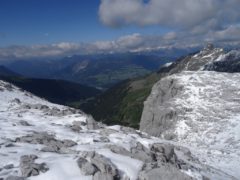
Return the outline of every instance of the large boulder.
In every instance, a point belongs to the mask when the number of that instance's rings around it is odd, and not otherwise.
[[[36,176],[40,174],[40,172],[42,172],[44,173],[49,170],[49,169],[45,163],[40,163],[42,164],[35,163],[35,161],[38,157],[35,155],[25,155],[21,157],[20,162],[20,168],[22,176],[25,177]]]
[[[99,170],[94,165],[84,158],[82,157],[80,157],[77,161],[77,163],[79,167],[80,168],[83,175],[88,176],[93,175]]]
[[[67,148],[77,145],[77,143],[71,140],[57,140],[54,135],[49,134],[45,132],[39,132],[32,134],[28,135],[18,138],[16,138],[15,142],[21,142],[33,144],[42,144],[46,146],[47,147],[42,148],[42,151],[47,152],[55,152],[62,153],[66,152]]]
[[[108,159],[102,155],[99,154],[95,152],[84,152],[81,157],[77,160],[77,163],[81,171],[84,175],[92,175],[94,180],[106,179],[107,180],[116,180],[120,178],[120,175],[118,170],[116,166]]]

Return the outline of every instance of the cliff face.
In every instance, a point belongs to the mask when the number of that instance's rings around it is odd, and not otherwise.
[[[187,56],[178,60],[169,67],[168,72],[165,72],[158,83],[156,83],[152,90],[152,92],[144,104],[144,108],[141,119],[140,125],[140,129],[154,136],[163,136],[168,139],[172,139],[174,135],[173,130],[173,126],[179,117],[179,114],[183,114],[185,112],[182,107],[178,108],[175,107],[175,96],[180,97],[183,92],[183,86],[181,83],[181,79],[176,79],[185,71],[191,71],[193,72],[206,69],[212,70],[214,61],[221,57],[225,57],[224,49],[214,48],[210,46],[196,54]],[[172,75],[176,74],[176,76]]]
[[[205,138],[202,133],[208,130],[208,128],[215,128],[215,131],[219,127],[219,133],[222,124],[231,118],[240,116],[240,100],[239,96],[240,88],[240,74],[221,73],[204,71],[193,72],[189,71],[184,71],[184,72],[164,78],[155,84],[150,95],[145,103],[140,125],[140,130],[144,131],[154,136],[163,137],[166,139],[184,140],[188,137],[188,133],[196,133],[196,136]],[[221,130],[224,131],[226,126]]]
[[[212,165],[221,170],[239,178],[240,174],[237,169],[240,169],[240,164],[235,162],[240,160],[240,154],[238,153],[240,146],[240,92],[240,74],[236,73],[223,73],[226,72],[237,72],[240,70],[232,64],[239,64],[239,59],[236,52],[230,52],[225,54],[222,50],[218,49],[204,50],[197,54],[185,58],[181,60],[170,70],[168,75],[163,78],[155,84],[150,95],[144,104],[144,108],[140,124],[140,130],[146,132],[151,135],[171,140],[192,148],[192,150],[201,154],[201,160]],[[224,67],[224,72],[216,72],[221,70]],[[225,64],[225,66],[220,66],[219,64]],[[231,69],[228,71],[225,69]]]
[[[145,103],[144,104],[144,108],[140,124],[140,130],[148,133],[151,135],[159,137],[163,136],[168,139],[172,139],[173,131],[172,132],[174,124],[178,121],[177,120],[179,112],[179,109],[176,109],[174,99],[177,95],[178,97],[181,92],[182,86],[178,84],[176,79],[172,78],[165,78],[160,81],[153,87],[152,92]]]
[[[209,103],[213,105],[217,103],[211,101],[208,96],[208,91],[203,91],[210,87],[212,95],[224,100],[225,97],[219,96],[224,92],[231,94],[234,89],[238,88],[237,86],[230,90],[231,84],[235,84],[232,80],[233,77],[240,75],[235,72],[240,72],[239,66],[240,62],[240,51],[233,51],[225,53],[223,49],[215,48],[209,46],[201,51],[199,53],[182,58],[177,61],[170,66],[167,72],[158,72],[163,75],[153,87],[152,92],[144,104],[144,108],[140,124],[140,129],[154,136],[163,136],[168,139],[174,138],[173,127],[177,121],[184,119],[186,115],[192,111],[192,109],[196,109],[198,104],[201,108],[205,108],[207,112],[212,110],[211,107],[206,108],[207,104],[205,102],[209,101]],[[197,98],[203,99],[205,101],[198,101],[194,106],[186,107],[182,105],[186,103],[187,99],[194,100]],[[212,113],[206,113],[208,118]],[[197,95],[195,90],[200,92]],[[188,91],[191,86],[192,91]],[[217,110],[221,113],[221,108]],[[231,73],[221,73],[223,72],[231,72]],[[225,102],[216,102],[220,104]],[[239,82],[237,78],[235,82]],[[178,103],[182,100],[181,104]]]

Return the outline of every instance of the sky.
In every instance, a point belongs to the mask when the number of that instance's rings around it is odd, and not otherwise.
[[[135,51],[149,50],[169,48],[188,48],[201,46],[205,43],[210,42],[214,43],[220,46],[240,46],[240,14],[239,10],[240,4],[240,0],[0,0],[0,60],[4,59],[60,56],[64,56],[74,54],[78,54],[104,52],[112,52]]]
[[[100,4],[100,0],[0,0],[0,35],[1,37],[0,46],[21,45],[48,44],[62,42],[92,42],[102,40],[111,40],[125,35],[132,34],[137,32],[143,34],[161,34],[166,32],[167,30],[158,26],[147,26],[140,28],[136,26],[117,28],[108,27],[101,23],[98,13],[98,9]]]

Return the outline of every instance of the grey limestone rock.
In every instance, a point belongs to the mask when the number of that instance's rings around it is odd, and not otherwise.
[[[80,121],[73,121],[73,123],[71,124],[81,127],[82,126],[86,126],[86,122]]]
[[[140,172],[139,176],[139,180],[192,180],[192,178],[185,174],[180,171],[176,168],[172,166],[160,166],[160,167],[145,171]]]
[[[94,175],[97,171],[97,169],[94,165],[84,158],[80,157],[77,161],[77,163],[83,174],[84,175],[88,176],[90,175]]]
[[[178,115],[182,113],[180,109],[174,109],[173,110],[171,101],[178,93],[179,95],[182,89],[182,86],[178,84],[176,80],[169,78],[165,78],[157,83],[154,87],[153,89],[152,96],[149,96],[148,100],[144,103],[144,108],[140,124],[140,130],[141,130],[150,134],[151,135],[156,136],[160,136],[164,133],[168,135],[172,133],[172,130],[175,124],[179,117]]]
[[[71,140],[63,140],[62,142],[65,147],[71,147],[77,145],[77,143]]]
[[[47,146],[42,148],[41,151],[46,152],[59,152],[60,148],[56,146],[52,146],[54,145],[50,146]]]
[[[121,129],[121,131],[127,134],[135,134],[138,132],[134,129],[129,127],[125,127],[123,126],[119,129]]]
[[[95,130],[100,128],[99,123],[94,120],[92,116],[89,116],[86,121],[87,124],[87,128],[90,130]]]
[[[25,178],[24,177],[14,176],[9,176],[4,180],[25,180]],[[0,177],[0,179],[1,179],[1,178]]]
[[[131,151],[129,151],[122,147],[115,145],[107,145],[106,147],[110,149],[113,152],[117,154],[121,154],[121,155],[130,157],[134,159],[137,159],[145,163],[149,163],[157,161],[153,158],[156,157],[153,155],[157,152],[154,152],[149,149],[145,148],[142,144],[138,143],[137,142],[137,146],[131,148]]]
[[[98,137],[100,138],[96,138],[92,141],[94,142],[105,143],[107,143],[111,141],[106,137]]]
[[[56,139],[54,135],[49,134],[45,132],[39,132],[37,133],[36,133],[18,138],[17,137],[16,142],[21,142],[33,144],[42,144],[46,146],[47,147],[42,148],[42,151],[45,152],[52,152],[63,153],[68,152],[67,149],[68,148],[77,145],[77,143],[71,140],[65,140],[61,141]]]
[[[17,146],[12,143],[7,143],[6,145],[5,143],[5,147],[10,148],[8,147],[13,147]]]
[[[9,91],[13,91],[13,87],[14,88],[12,84],[7,83],[3,85],[5,89]]]
[[[21,103],[20,99],[16,98],[12,100],[12,103],[21,104]]]
[[[20,162],[20,169],[23,177],[27,177],[40,175],[39,174],[40,172],[44,172],[43,173],[49,170],[46,164],[44,163],[40,163],[42,164],[35,163],[35,161],[38,157],[35,155],[25,155],[21,157]]]
[[[20,125],[25,126],[31,126],[27,121],[21,120],[19,122]]]
[[[93,176],[93,180],[114,180],[117,178],[115,178],[111,175],[106,173],[98,172]]]
[[[13,164],[10,164],[6,165],[2,168],[6,169],[10,169],[14,168],[14,165]]]
[[[136,159],[140,160],[144,162],[151,162],[153,161],[153,157],[151,152],[150,151],[150,150],[145,147],[140,143],[138,142],[136,146],[136,147],[131,148],[132,157]]]
[[[102,179],[107,179],[105,180],[112,179],[119,179],[120,177],[120,175],[118,170],[116,167],[110,160],[103,156],[95,152],[83,152],[81,157],[79,158],[77,162],[79,167],[84,174],[89,174],[93,175],[93,179],[99,180]],[[85,169],[88,168],[90,169]]]
[[[132,156],[131,152],[122,147],[115,145],[106,145],[106,148],[110,149],[112,152],[118,154],[131,157]]]
[[[99,170],[100,171],[103,173],[109,174],[113,176],[113,177],[118,176],[118,171],[114,164],[109,160],[105,157],[101,155],[97,154],[96,153],[92,159],[91,158],[91,163],[95,165]]]
[[[174,146],[169,144],[163,144],[157,143],[159,144],[153,144],[151,148],[152,151],[155,152],[156,158],[159,158],[167,162],[170,162],[175,163],[175,162],[177,158],[177,157],[174,151]]]
[[[72,124],[71,126],[70,124],[70,128],[75,132],[80,132],[82,129],[81,125],[82,127],[82,122],[78,121],[74,121]]]
[[[117,131],[116,130],[103,128],[103,129],[100,130],[100,135],[104,136],[108,136],[112,134],[117,133]]]

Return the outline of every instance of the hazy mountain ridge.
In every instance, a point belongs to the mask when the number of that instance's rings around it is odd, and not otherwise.
[[[162,65],[167,62],[175,58],[158,56],[154,54],[123,53],[121,54],[110,54],[88,55],[77,55],[56,60],[19,60],[6,64],[7,67],[12,70],[27,77],[33,78],[62,79],[88,85],[91,86],[103,88],[107,88],[123,80],[124,80],[141,76],[148,74],[158,69]]]
[[[95,88],[68,81],[63,80],[45,79],[27,78],[20,75],[14,72],[3,66],[0,66],[0,80],[3,80],[13,84],[40,97],[44,98],[51,102],[70,106],[75,107],[84,102],[88,99],[90,99],[101,93],[101,91]]]
[[[18,76],[20,75],[10,70],[4,66],[0,65],[0,76]]]
[[[76,83],[66,81],[62,80],[40,79],[34,79],[26,78],[18,76],[11,77],[5,76],[0,76],[0,79],[11,83],[17,86],[38,96],[46,99],[54,103],[57,103],[74,107],[86,101],[87,99],[92,98],[101,93],[101,91],[92,87],[90,87]]]

